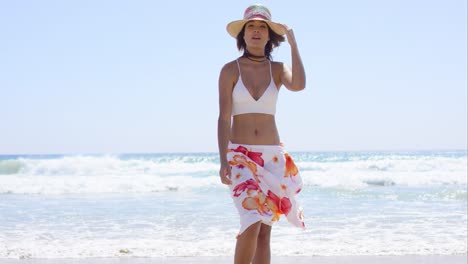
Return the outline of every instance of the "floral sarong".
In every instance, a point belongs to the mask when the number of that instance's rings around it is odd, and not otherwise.
[[[298,227],[305,228],[303,219],[302,208],[295,199],[295,195],[301,191],[302,185],[302,181],[297,167],[292,159],[281,145],[255,145],[237,144],[229,143],[227,157],[231,170],[231,176],[232,184],[230,185],[231,195],[238,210],[240,217],[240,222],[241,226],[239,235],[243,233],[249,226],[260,221],[265,224],[270,225],[278,221],[281,214],[285,215],[289,222]]]

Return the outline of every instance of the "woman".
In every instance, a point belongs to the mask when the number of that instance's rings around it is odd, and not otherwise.
[[[231,22],[227,26],[228,33],[237,40],[238,49],[244,52],[243,56],[224,65],[221,71],[219,81],[219,99],[218,140],[220,159],[220,177],[223,184],[229,185],[232,197],[240,215],[241,229],[237,238],[234,263],[270,263],[270,241],[271,225],[279,219],[280,215],[285,215],[289,222],[299,227],[304,227],[302,210],[293,197],[301,190],[302,184],[296,165],[282,147],[275,122],[276,101],[281,84],[291,91],[299,91],[305,88],[305,74],[292,29],[282,24],[272,22],[269,10],[263,5],[254,5],[247,8],[244,14],[244,19]],[[285,40],[284,33],[291,47],[292,71],[286,64],[271,61],[271,50]]]

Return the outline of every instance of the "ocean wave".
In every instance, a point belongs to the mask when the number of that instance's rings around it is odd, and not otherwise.
[[[100,156],[70,156],[33,158],[29,157],[19,157],[0,160],[0,194],[58,194],[81,193],[139,193],[190,190],[202,188],[222,188],[218,178],[219,162],[216,154],[155,154],[153,155]],[[467,156],[428,155],[414,156],[383,155],[340,158],[340,155],[321,157],[308,154],[297,154],[296,163],[300,170],[305,186],[350,188],[364,188],[368,186],[401,186],[467,185]]]
[[[63,175],[69,176],[92,175],[121,175],[142,174],[163,175],[186,174],[195,174],[209,170],[217,169],[217,163],[213,162],[213,157],[200,158],[196,159],[192,157],[180,156],[157,156],[151,159],[144,158],[138,159],[133,158],[129,159],[123,159],[116,156],[66,156],[58,158],[32,159],[19,157],[18,159],[0,160],[0,174],[9,174],[32,175],[42,176]]]
[[[455,185],[467,185],[467,161],[466,157],[442,157],[438,156],[432,157],[425,156],[408,158],[407,156],[400,157],[394,155],[387,157],[377,157],[362,159],[341,161],[337,162],[303,161],[297,163],[301,170],[305,184],[327,187],[334,187],[357,188],[369,186],[391,186],[395,185],[412,186]]]
[[[25,176],[16,176],[8,177],[7,181],[0,185],[0,194],[50,194],[54,195],[61,194],[83,194],[100,193],[104,194],[115,193],[147,193],[173,191],[187,191],[204,188],[219,188],[219,178],[214,176],[201,178],[196,178],[188,176],[168,177],[157,177],[149,175],[132,175],[128,176],[100,175],[99,177],[93,176],[76,176],[72,177],[50,176],[37,177]]]
[[[23,163],[21,161],[17,160],[0,160],[0,175],[6,175],[15,174],[19,173],[22,167],[23,167]]]

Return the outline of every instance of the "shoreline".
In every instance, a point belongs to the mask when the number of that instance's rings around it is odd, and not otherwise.
[[[463,264],[467,263],[468,255],[412,255],[390,256],[381,255],[377,256],[363,255],[365,256],[276,256],[272,256],[271,264],[308,264],[312,263],[317,264],[371,264],[377,263],[382,264],[391,264],[395,263],[402,264]],[[208,264],[233,263],[233,256],[227,256],[205,257],[200,256],[196,257],[190,256],[188,257],[140,257],[84,258],[75,259],[71,258],[43,259],[16,259],[0,258],[0,263],[5,264],[59,264],[63,263],[72,264],[152,264]]]

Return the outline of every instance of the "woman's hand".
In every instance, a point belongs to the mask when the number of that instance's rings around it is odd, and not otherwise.
[[[224,164],[222,163],[220,168],[219,175],[222,183],[226,185],[228,185],[232,184],[232,182],[230,178],[231,176],[231,166],[230,168],[229,164]]]
[[[292,28],[285,24],[281,24],[286,33],[287,40],[288,42],[291,46],[296,45],[296,42],[293,30]]]
[[[292,69],[284,63],[283,66],[283,70],[281,74],[281,80],[284,86],[288,89],[292,91],[299,91],[304,89],[306,85],[306,79],[304,67],[301,60],[293,30],[288,26],[284,24],[281,24],[286,33],[287,40],[290,45],[291,49]]]

